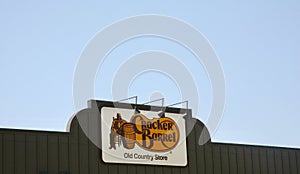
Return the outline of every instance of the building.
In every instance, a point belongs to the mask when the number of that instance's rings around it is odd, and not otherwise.
[[[67,132],[34,131],[28,130],[0,129],[0,174],[7,174],[104,174],[108,173],[113,174],[149,174],[153,173],[160,174],[244,174],[295,174],[300,173],[300,150],[289,148],[259,146],[219,143],[215,143],[210,141],[203,145],[198,144],[198,139],[202,131],[206,131],[208,137],[209,135],[203,123],[189,116],[185,117],[185,122],[186,132],[191,131],[186,138],[185,144],[187,157],[187,163],[183,165],[172,165],[172,160],[169,165],[158,165],[144,164],[143,161],[131,160],[139,164],[126,164],[126,159],[121,159],[121,163],[115,162],[103,162],[103,156],[104,142],[103,126],[101,118],[103,116],[102,107],[115,108],[133,108],[142,111],[158,111],[162,108],[145,105],[140,105],[120,103],[116,106],[113,102],[101,101],[89,101],[89,107],[81,111],[72,117]],[[163,143],[163,141],[158,139],[159,134],[153,134],[162,130],[158,130],[158,123],[150,120],[148,126],[157,128],[152,135],[157,141],[150,145],[145,144],[146,150],[149,154],[156,153],[160,154],[159,150],[160,146],[154,143]],[[166,122],[165,127],[174,132],[169,137],[168,147],[173,148],[171,152],[177,153],[176,148],[180,146],[173,142],[178,141],[178,136],[174,136],[177,130],[173,127],[171,123]],[[180,113],[182,110],[175,108],[166,108],[165,113]],[[117,146],[118,150],[124,149],[129,152],[131,147],[125,148],[121,146]],[[107,150],[109,153],[118,151],[112,149]],[[160,129],[165,128],[162,123]],[[190,114],[190,110],[184,110]],[[110,135],[107,133],[106,140]],[[136,142],[139,135],[136,135]]]

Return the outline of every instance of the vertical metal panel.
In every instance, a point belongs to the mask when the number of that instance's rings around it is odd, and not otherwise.
[[[282,151],[282,161],[283,173],[286,174],[290,174],[290,167],[289,154],[287,150],[285,149],[283,150]]]
[[[197,174],[205,174],[205,166],[206,168],[205,164],[204,151],[204,146],[198,144],[200,136],[203,130],[203,127],[201,125],[197,124],[194,126],[195,132],[195,139],[196,153],[195,153],[197,161]]]
[[[205,154],[205,165],[206,173],[213,173],[213,163],[212,150],[212,146],[210,144],[206,144],[204,147],[205,151],[204,156]]]
[[[221,151],[221,160],[222,172],[220,173],[225,174],[230,174],[229,163],[229,157],[228,146],[223,145],[219,148],[222,148],[220,149]]]
[[[3,174],[3,158],[4,154],[3,153],[3,136],[4,135],[0,134],[0,174]]]
[[[202,145],[197,145],[196,151],[195,155],[197,156],[197,174],[205,174],[205,170],[206,166],[205,165],[204,150],[204,146]],[[198,135],[197,137],[199,137]]]
[[[146,173],[147,174],[153,174],[154,172],[154,166],[147,166],[145,167]],[[175,174],[180,174],[180,171],[179,173],[174,170],[171,172]],[[122,166],[121,165],[120,169],[124,168]],[[127,171],[126,172],[127,174]]]
[[[100,160],[98,166],[99,166],[98,171],[99,174],[102,173],[100,174],[104,173],[108,173],[109,172],[108,169],[108,165],[103,162],[101,158],[102,158],[101,155],[101,153],[99,153],[100,157]],[[126,167],[125,165],[126,169],[125,171],[127,172],[127,165]]]
[[[187,145],[189,148],[187,149],[188,159],[188,163],[187,168],[188,166],[188,171],[191,173],[197,173],[197,160],[196,155],[195,153],[197,144],[195,134],[195,129],[193,129],[190,133],[187,138]],[[185,120],[188,122],[191,120]]]
[[[59,163],[58,144],[58,136],[54,135],[48,135],[47,139],[48,143],[48,148],[47,146],[48,152],[48,159],[47,161],[48,173],[58,173],[59,166],[58,161]]]
[[[295,150],[288,150],[289,156],[290,171],[291,174],[297,174],[297,160]]]
[[[38,173],[37,170],[37,144],[36,135],[31,134],[27,134],[29,135],[26,135],[26,174],[31,174]]]
[[[93,139],[93,142],[91,141],[88,142],[88,150],[89,156],[88,154],[89,160],[88,159],[89,164],[89,174],[97,174],[98,172],[98,167],[100,151],[97,146],[98,145],[99,147],[100,143],[101,134],[100,121],[100,115],[96,114],[98,113],[98,108],[95,112],[95,110],[88,111],[88,133],[89,137]]]
[[[134,165],[128,165],[127,172],[129,174],[136,174],[137,173],[136,170],[136,166]],[[162,173],[162,169],[160,167],[160,171],[155,170],[155,173]],[[157,169],[156,167],[155,169]]]
[[[15,167],[14,150],[14,134],[12,133],[6,133],[8,134],[4,134],[3,139],[3,174],[14,174]]]
[[[119,165],[116,164],[107,164],[108,168],[108,171],[106,172],[111,173],[117,173],[115,174],[119,173],[119,171],[119,170],[117,166]],[[120,172],[121,174],[122,172],[123,171]]]
[[[26,170],[25,165],[26,165],[25,160],[26,162],[26,157],[25,140],[25,134],[23,133],[18,133],[20,134],[15,134],[15,155],[15,173],[18,174],[25,174]]]
[[[245,172],[245,166],[244,155],[244,151],[243,147],[237,146],[237,160],[238,174],[244,174]]]
[[[69,152],[69,147],[68,145],[69,141],[69,137],[67,136],[62,136],[58,137],[59,139],[59,154],[58,152],[59,158],[59,171],[62,172],[68,172],[69,170],[69,160],[68,156]]]
[[[120,163],[118,170],[119,170],[119,174],[127,174],[128,173],[127,169],[127,165],[121,164]]]
[[[70,159],[69,163],[70,167],[69,165],[70,170],[69,170],[71,174],[79,174],[79,145],[78,136],[79,128],[78,123],[76,118],[75,118],[72,123],[71,131],[69,141],[69,161]]]
[[[252,161],[253,173],[258,174],[260,174],[260,161],[259,150],[260,148],[255,147],[251,147]]]
[[[145,174],[146,173],[145,166],[143,165],[138,165],[137,164],[136,169],[137,174]],[[164,169],[166,168],[162,169],[165,171],[169,169]]]
[[[88,146],[89,150],[89,165],[90,171],[89,169],[89,174],[97,174],[98,172],[98,164],[100,151],[98,149],[92,142],[89,142]]]
[[[237,158],[237,154],[236,147],[234,146],[226,146],[228,147],[229,155],[229,166],[230,174],[238,174],[238,167]]]
[[[214,145],[213,147],[212,145],[213,153],[213,169],[214,173],[221,173],[222,170],[221,165],[221,158],[220,154],[221,156],[220,147],[218,145]]]
[[[297,152],[296,150],[296,154],[297,166],[297,172],[300,173],[300,150],[298,150]]]
[[[89,143],[87,138],[84,133],[80,128],[79,131],[80,129],[78,137],[79,141],[79,173],[81,174],[85,173],[89,173],[89,158],[88,143]]]
[[[283,173],[283,169],[282,164],[283,164],[282,159],[282,153],[279,149],[275,148],[274,150],[275,158],[275,169],[276,173]]]
[[[268,148],[267,151],[267,155],[268,159],[267,157],[268,163],[268,173],[271,174],[275,174],[276,170],[275,172],[275,158],[274,149],[270,148]]]
[[[47,135],[39,135],[41,136],[37,136],[38,142],[37,146],[38,150],[37,149],[38,155],[38,172],[47,172],[48,170],[47,164],[48,154],[48,148],[47,143],[48,145],[47,139]]]
[[[253,168],[252,157],[251,148],[247,146],[242,149],[244,149],[244,153],[245,167],[245,173],[248,174],[252,174],[253,172]]]
[[[79,130],[77,139],[78,141],[79,165],[79,173],[89,173],[89,151],[88,147],[89,141],[81,127],[88,128],[89,124],[88,126],[89,121],[88,114],[81,114],[78,116],[76,116],[77,120],[76,121],[79,119],[80,124],[78,124],[78,125]]]
[[[268,166],[267,153],[266,148],[262,147],[263,148],[259,148],[259,155],[260,169],[260,173],[263,174],[267,174],[268,172]]]
[[[184,168],[180,168],[180,173],[183,174],[189,173],[188,167],[182,167]]]
[[[156,174],[156,173],[159,174],[163,174],[163,171],[161,166],[155,166],[155,171],[154,169],[155,173]]]
[[[174,167],[164,166],[163,168],[163,172],[166,173],[172,173],[172,168]],[[144,166],[143,168],[145,169]]]
[[[171,173],[174,174],[180,174],[181,172],[179,167],[176,167],[172,168],[172,169]],[[150,171],[148,172],[147,173],[147,174],[151,174],[151,171]],[[154,173],[153,171],[152,173]]]

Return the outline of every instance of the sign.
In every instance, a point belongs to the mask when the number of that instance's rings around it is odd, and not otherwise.
[[[174,113],[165,113],[165,117],[161,118],[157,115],[158,113],[154,111],[146,111],[142,110],[141,113],[135,114],[133,109],[129,109],[108,107],[101,107],[102,147],[102,161],[109,163],[143,164],[156,165],[181,166],[187,166],[187,156],[185,126],[185,121],[182,114]]]

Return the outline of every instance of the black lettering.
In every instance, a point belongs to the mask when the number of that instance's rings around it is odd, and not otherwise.
[[[155,160],[168,160],[168,157],[166,156],[155,155]]]
[[[158,136],[156,135],[158,134],[154,133],[152,134],[152,138],[155,142],[156,141]]]
[[[161,130],[163,129],[161,124],[159,120],[157,121],[158,127],[158,129]]]
[[[172,128],[173,124],[172,123],[168,123],[168,130],[174,130]]]
[[[167,123],[163,123],[163,129],[166,130],[168,129],[168,127]]]
[[[136,119],[139,118],[141,121],[142,123],[144,121],[142,117],[140,116],[135,116],[132,121],[132,122],[134,126],[135,132],[139,134],[142,134],[143,132],[143,124],[142,126],[142,130],[138,130],[136,123]]]
[[[147,130],[143,130],[142,138],[143,142],[143,147],[148,148],[152,148],[153,144],[153,140],[151,136],[150,135],[150,130],[146,129]],[[147,140],[150,142],[148,147],[147,145]]]
[[[169,135],[165,134],[163,136],[163,141],[169,141],[167,140],[168,136]]]
[[[158,133],[157,136],[157,138],[158,136],[157,141],[162,141],[162,134],[160,133]]]
[[[157,129],[157,122],[154,122],[153,125],[153,129]]]
[[[169,134],[168,137],[168,141],[171,142],[172,140],[173,135],[171,134]]]
[[[152,129],[152,125],[151,122],[148,122],[147,124],[147,128],[150,129]]]

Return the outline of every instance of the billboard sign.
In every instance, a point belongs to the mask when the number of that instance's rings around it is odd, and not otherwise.
[[[184,114],[172,113],[166,112],[164,117],[159,117],[157,111],[151,111],[143,110],[139,113],[135,113],[133,109],[106,107],[101,107],[102,156],[102,160],[107,163],[145,164],[152,165],[187,166],[187,157],[185,125],[185,121],[183,117]]]

